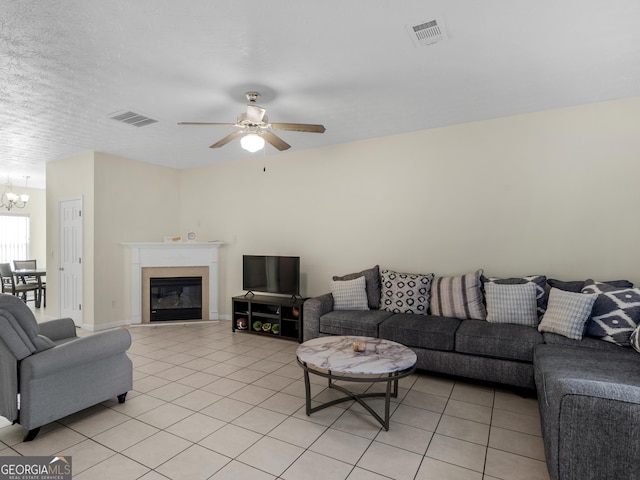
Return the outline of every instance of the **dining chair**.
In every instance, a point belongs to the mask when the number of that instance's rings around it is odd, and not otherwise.
[[[2,280],[2,293],[9,293],[13,295],[21,297],[25,304],[28,300],[28,292],[33,292],[33,301],[39,305],[39,301],[38,296],[40,288],[37,283],[23,283],[17,282],[9,263],[0,263],[0,276]]]
[[[13,262],[15,270],[30,269],[37,270],[37,260],[33,259],[31,260],[14,260]],[[23,284],[32,283],[38,284],[38,279],[36,276],[32,276],[20,275],[19,277]],[[43,306],[46,307],[46,282],[41,279],[40,284],[42,298],[43,302]]]

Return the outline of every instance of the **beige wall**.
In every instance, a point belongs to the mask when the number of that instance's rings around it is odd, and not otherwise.
[[[459,274],[479,268],[494,276],[541,274],[568,280],[592,277],[599,279],[628,278],[640,284],[640,258],[635,251],[640,239],[640,222],[636,214],[640,198],[640,97],[462,125],[266,157],[267,172],[263,172],[264,159],[258,154],[244,161],[181,171],[181,231],[195,230],[202,241],[218,239],[230,242],[221,249],[221,313],[229,315],[231,296],[241,292],[241,254],[277,254],[301,256],[303,276],[302,295],[313,296],[327,291],[330,276],[366,268],[378,263],[381,267],[416,273]]]
[[[378,265],[402,271],[452,276],[481,268],[490,276],[541,274],[568,280],[627,278],[640,285],[640,258],[636,253],[640,230],[636,207],[640,202],[640,97],[431,130],[273,156],[247,155],[248,160],[181,171],[95,153],[47,164],[47,268],[53,271],[58,264],[58,199],[83,195],[85,214],[85,321],[99,328],[128,321],[130,314],[128,251],[120,242],[161,241],[164,235],[197,232],[199,241],[218,240],[229,242],[220,249],[220,313],[230,315],[230,297],[241,292],[241,254],[300,255],[302,262],[302,295],[311,296],[326,292],[330,277]],[[48,277],[48,310],[53,316],[58,302],[57,281]]]
[[[131,275],[129,266],[130,258],[128,248],[120,244],[124,242],[162,241],[164,236],[175,234],[178,228],[179,209],[178,170],[121,158],[100,153],[95,153],[95,253],[95,312],[94,325],[99,326],[118,324],[131,319]]]
[[[104,154],[92,152],[47,164],[47,201],[49,268],[53,273],[59,264],[59,229],[58,206],[60,200],[79,196],[83,197],[83,251],[83,322],[94,330],[125,323],[130,320],[130,278],[128,250],[120,242],[141,241],[161,241],[164,235],[174,233],[178,227],[179,205],[177,201],[179,179],[177,170],[125,159]],[[51,274],[48,279],[47,313],[53,316],[59,311],[59,290],[57,277]]]
[[[47,229],[47,313],[52,316],[56,316],[60,313],[59,290],[60,243],[59,220],[59,201],[75,198],[82,198],[83,206],[83,251],[83,322],[93,324],[94,301],[93,303],[94,289],[93,275],[94,271],[94,250],[93,246],[94,230],[94,216],[86,213],[93,212],[94,206],[94,152],[88,152],[62,160],[46,163]]]

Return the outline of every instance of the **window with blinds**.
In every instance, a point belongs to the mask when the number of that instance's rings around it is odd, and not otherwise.
[[[29,243],[30,239],[29,228],[29,215],[13,214],[0,214],[0,263],[9,263],[13,266],[13,260],[16,259],[20,260],[29,258]]]

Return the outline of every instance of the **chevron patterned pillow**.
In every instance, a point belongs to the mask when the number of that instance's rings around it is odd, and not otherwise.
[[[623,346],[629,346],[631,334],[640,323],[640,289],[634,288],[617,288],[607,284],[590,279],[585,282],[582,292],[598,294],[590,319],[587,324],[586,335]]]

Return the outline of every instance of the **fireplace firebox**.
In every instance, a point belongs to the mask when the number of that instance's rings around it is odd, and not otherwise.
[[[203,318],[202,303],[202,277],[150,277],[150,321],[191,320],[199,320]]]

